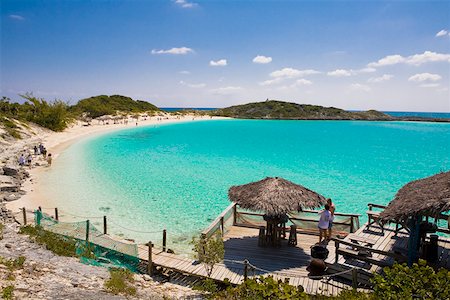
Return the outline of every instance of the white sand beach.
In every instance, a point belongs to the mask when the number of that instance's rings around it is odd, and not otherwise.
[[[54,132],[37,128],[33,128],[36,136],[15,144],[10,147],[8,152],[18,153],[23,150],[31,153],[34,146],[42,143],[53,157],[53,161],[58,159],[59,155],[72,144],[82,139],[115,131],[132,128],[137,126],[141,127],[143,126],[156,125],[204,120],[210,120],[225,119],[221,117],[197,116],[192,115],[176,116],[169,114],[162,116],[157,116],[141,118],[137,125],[134,119],[126,124],[120,123],[103,125],[100,121],[93,120],[89,126],[85,126],[86,123],[79,121],[62,132]],[[40,154],[37,158],[34,159],[33,164],[37,162],[40,165],[26,170],[30,172],[30,177],[25,181],[22,187],[26,194],[19,199],[11,202],[7,202],[7,208],[15,212],[24,207],[28,209],[35,209],[39,206],[44,207],[52,207],[53,200],[43,195],[40,186],[40,174],[51,168]]]

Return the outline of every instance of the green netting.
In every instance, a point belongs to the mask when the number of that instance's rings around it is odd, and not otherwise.
[[[100,266],[115,267],[125,267],[136,273],[139,261],[137,244],[129,242],[117,240],[108,235],[104,234],[100,231],[88,221],[74,222],[61,222],[54,219],[40,211],[35,211],[35,223],[44,229],[51,232],[67,237],[71,237],[77,240],[77,248],[76,253],[80,258],[80,260],[84,263]]]

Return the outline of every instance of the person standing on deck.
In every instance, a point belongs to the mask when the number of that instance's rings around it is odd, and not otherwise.
[[[332,198],[328,198],[327,200],[327,204],[328,204],[330,208],[329,210],[331,214],[331,217],[329,222],[328,233],[328,239],[330,239],[332,235],[332,228],[334,217],[335,210],[335,206],[331,199]]]
[[[330,208],[331,207],[327,204],[325,204],[325,209],[319,212],[320,217],[319,220],[318,226],[319,230],[319,243],[321,243],[323,238],[326,239],[327,239],[327,234],[329,226],[330,218],[331,220],[331,214],[329,210]]]

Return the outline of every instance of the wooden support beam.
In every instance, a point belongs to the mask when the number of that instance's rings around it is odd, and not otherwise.
[[[152,246],[153,246],[151,241],[149,241],[148,244],[148,260],[147,271],[148,275],[152,276],[153,274],[153,269],[152,252]]]
[[[103,216],[103,232],[106,236],[107,232],[107,216]]]
[[[163,251],[166,252],[167,238],[167,233],[165,228],[163,231]]]
[[[89,236],[90,222],[88,219],[86,222],[86,236],[85,238],[86,242],[89,242]]]
[[[23,220],[24,224],[22,225],[27,225],[27,222],[26,209],[24,206],[22,209],[23,216]]]
[[[55,220],[59,221],[58,209],[59,208],[55,207]]]

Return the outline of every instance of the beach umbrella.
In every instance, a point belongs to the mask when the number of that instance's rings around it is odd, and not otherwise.
[[[417,260],[420,243],[420,228],[423,216],[439,217],[442,213],[450,210],[450,171],[444,172],[425,178],[413,181],[407,184],[400,189],[384,211],[380,215],[381,220],[385,222],[392,221],[407,223],[410,232],[408,239],[408,266]]]
[[[279,177],[268,177],[262,180],[238,186],[232,186],[229,190],[228,194],[230,200],[236,203],[241,207],[249,210],[264,211],[269,216],[280,216],[292,211],[300,211],[305,208],[314,208],[326,204],[326,198],[319,194],[305,187]]]
[[[433,176],[413,181],[407,184],[400,189],[384,211],[380,214],[380,218],[385,221],[393,220],[400,221],[406,221],[409,217],[425,216],[438,217],[442,212],[450,211],[450,171],[446,172],[439,173]]]

